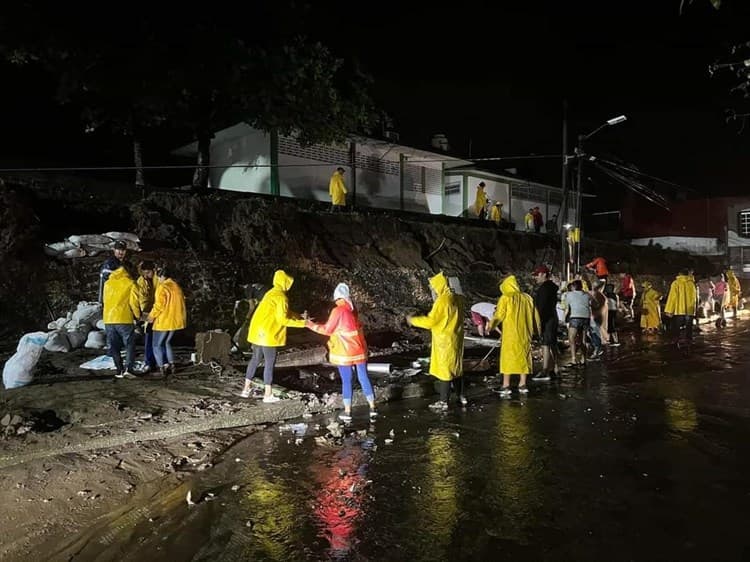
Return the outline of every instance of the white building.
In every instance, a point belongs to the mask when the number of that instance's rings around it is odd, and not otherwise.
[[[293,137],[267,133],[242,123],[216,132],[211,145],[209,187],[228,190],[270,194],[329,202],[328,186],[331,175],[338,166],[346,170],[345,180],[349,194],[349,202],[358,206],[397,209],[461,217],[474,203],[476,184],[485,181],[490,199],[504,202],[504,217],[520,225],[529,207],[539,206],[546,219],[559,212],[560,189],[542,184],[476,170],[472,162],[447,155],[439,150],[429,151],[413,148],[387,141],[352,135],[347,144],[301,146]],[[190,156],[197,155],[197,142],[175,150],[175,155]]]

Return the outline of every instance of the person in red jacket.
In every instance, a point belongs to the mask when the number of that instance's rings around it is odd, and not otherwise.
[[[585,266],[586,268],[594,271],[598,279],[605,285],[609,274],[606,260],[602,257],[597,257]]]
[[[622,273],[620,291],[619,293],[620,299],[628,311],[628,314],[631,319],[634,316],[633,309],[633,304],[636,294],[636,289],[634,280],[629,272]]]
[[[306,327],[315,332],[330,337],[328,342],[330,363],[337,365],[342,382],[342,389],[344,408],[344,413],[338,417],[343,421],[351,421],[352,385],[352,367],[356,368],[357,376],[365,396],[369,404],[371,418],[376,416],[374,391],[367,375],[367,346],[363,329],[359,321],[357,313],[350,295],[349,287],[344,283],[339,283],[335,289],[333,296],[336,305],[325,324],[318,324],[310,320],[306,320]]]

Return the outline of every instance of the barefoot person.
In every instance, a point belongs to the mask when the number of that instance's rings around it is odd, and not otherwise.
[[[334,290],[333,297],[336,305],[330,314],[326,324],[319,324],[307,319],[305,326],[309,329],[317,333],[328,336],[329,362],[337,366],[341,378],[344,409],[344,413],[338,417],[343,421],[351,421],[352,389],[352,368],[356,369],[357,377],[370,407],[370,418],[376,417],[374,392],[367,373],[367,346],[363,329],[359,321],[358,315],[350,295],[349,286],[340,282]]]

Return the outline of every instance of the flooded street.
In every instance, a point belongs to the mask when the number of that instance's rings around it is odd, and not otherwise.
[[[354,421],[345,427],[330,426],[332,415],[296,420],[300,425],[272,426],[236,444],[210,469],[142,496],[49,555],[52,559],[95,560],[605,560],[741,560],[750,557],[746,513],[750,500],[750,353],[746,318],[721,331],[705,324],[690,353],[669,346],[665,337],[622,334],[623,346],[607,350],[602,362],[590,363],[584,372],[567,372],[559,383],[533,385],[528,396],[501,399],[478,377],[471,378],[470,406],[439,413],[429,411],[427,399],[405,400],[382,406],[378,420],[370,424],[365,409],[354,409]]]

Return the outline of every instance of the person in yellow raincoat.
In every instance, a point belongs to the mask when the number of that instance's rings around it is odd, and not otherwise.
[[[640,327],[647,332],[658,331],[662,323],[660,305],[659,303],[662,296],[659,292],[655,290],[650,282],[647,281],[642,284],[643,292],[641,299],[641,306]]]
[[[502,210],[503,204],[499,201],[495,201],[491,209],[490,213],[490,217],[493,222],[499,227],[500,227],[502,220]]]
[[[253,354],[247,368],[244,388],[240,396],[247,399],[250,395],[251,382],[262,356],[264,363],[264,370],[263,375],[265,390],[263,402],[270,403],[279,401],[278,397],[274,396],[272,390],[273,372],[278,348],[286,345],[287,327],[305,328],[305,318],[289,310],[287,293],[295,280],[283,270],[277,270],[274,274],[272,288],[266,292],[257,307],[252,317],[248,331],[248,340],[252,345]]]
[[[495,313],[488,326],[488,331],[502,323],[502,331],[500,355],[500,372],[503,376],[503,386],[500,392],[501,396],[509,396],[511,392],[509,384],[511,375],[518,374],[520,378],[518,390],[523,394],[527,393],[526,378],[532,371],[531,344],[533,335],[540,334],[540,319],[531,296],[522,292],[515,276],[510,275],[500,283],[501,296],[498,301]]]
[[[136,285],[125,265],[120,265],[110,273],[103,285],[103,319],[109,354],[113,359],[116,369],[115,378],[134,378],[135,338],[135,323],[140,317],[141,313]],[[124,366],[121,356],[121,351],[124,347],[126,351],[126,361]]]
[[[484,220],[486,217],[486,213],[487,195],[485,191],[485,182],[481,182],[477,185],[477,189],[474,206],[474,211],[477,216],[480,220]]]
[[[733,315],[736,319],[739,305],[739,301],[741,293],[741,287],[738,279],[731,267],[726,272],[727,283],[729,290],[729,301],[727,307],[733,309]]]
[[[171,273],[165,266],[157,270],[156,275],[158,280],[153,307],[148,316],[147,322],[153,323],[153,344],[154,354],[162,375],[175,372],[175,359],[171,341],[177,331],[186,328],[186,307],[182,289],[171,277]]]
[[[464,307],[462,298],[451,291],[446,276],[441,272],[429,279],[429,284],[434,294],[434,304],[427,316],[407,316],[407,323],[413,326],[430,330],[432,335],[429,373],[437,379],[436,384],[440,396],[439,401],[429,406],[435,409],[442,410],[447,409],[450,389],[452,383],[461,404],[466,404],[463,385]]]
[[[346,198],[347,190],[344,181],[345,168],[338,167],[331,177],[329,183],[329,193],[331,197],[331,208],[332,212],[345,209],[346,203]]]
[[[137,291],[141,312],[141,316],[140,320],[146,320],[155,302],[155,296],[157,283],[157,279],[155,275],[156,268],[154,262],[149,260],[144,260],[139,263],[138,268],[140,274],[136,281]],[[144,328],[144,359],[145,367],[144,372],[147,372],[157,367],[156,360],[153,349],[153,324],[146,322]]]
[[[671,284],[664,311],[665,315],[671,318],[670,325],[674,341],[679,344],[679,336],[681,328],[685,327],[685,334],[688,342],[692,341],[693,321],[696,312],[697,294],[695,283],[693,277],[689,274],[688,270],[682,270]]]

